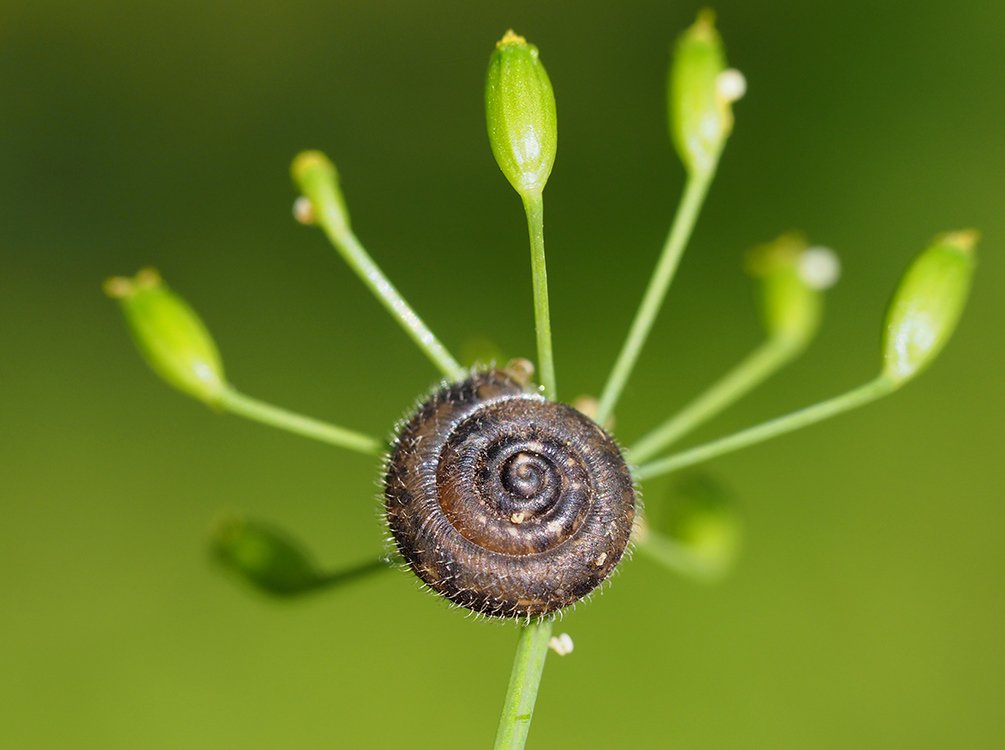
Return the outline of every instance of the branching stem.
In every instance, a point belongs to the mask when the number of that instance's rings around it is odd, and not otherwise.
[[[705,196],[714,175],[714,168],[705,173],[689,175],[678,207],[658,262],[624,344],[601,395],[596,420],[599,424],[605,424],[611,415],[629,378],[663,302],[687,244]]]
[[[632,461],[641,464],[653,457],[751,391],[790,360],[802,349],[787,338],[773,338],[767,340],[752,352],[729,372],[675,415],[643,437],[628,449]]]
[[[802,428],[873,401],[892,392],[897,386],[891,381],[882,376],[851,391],[828,400],[725,437],[638,467],[633,473],[637,480],[647,479],[674,471]]]

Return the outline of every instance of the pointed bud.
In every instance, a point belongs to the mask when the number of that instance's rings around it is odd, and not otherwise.
[[[322,579],[313,561],[301,547],[279,530],[268,525],[236,517],[227,517],[218,522],[212,533],[211,550],[215,559],[225,568],[237,574],[260,591],[275,596],[289,596],[314,588]]]
[[[883,346],[884,358],[884,375],[897,386],[914,377],[934,359],[952,335],[967,299],[976,262],[974,249],[978,236],[974,230],[947,233],[939,237],[915,259],[902,278],[887,311]]]
[[[305,204],[301,201],[295,204],[295,217],[302,223],[319,223],[323,221],[336,235],[346,231],[351,227],[349,214],[339,184],[338,173],[334,165],[324,153],[314,150],[302,152],[295,157],[291,166],[291,176],[296,186],[309,203]]]
[[[114,277],[105,281],[104,290],[108,296],[118,300],[133,338],[143,357],[156,373],[171,385],[187,394],[212,405],[218,404],[226,385],[222,363],[216,347],[208,331],[196,313],[164,284],[154,269],[143,269],[132,278]]]
[[[822,311],[823,296],[822,291],[836,283],[840,270],[838,260],[832,251],[821,247],[808,247],[806,240],[799,233],[786,233],[771,242],[754,248],[747,257],[747,271],[760,281],[759,298],[762,322],[769,337],[786,341],[795,347],[806,346],[818,329]]]
[[[525,198],[542,193],[551,172],[557,149],[557,120],[555,100],[550,80],[540,59],[538,49],[513,32],[509,30],[497,44],[489,63],[485,94],[488,135],[493,154],[503,173],[520,195]]]
[[[742,97],[747,86],[741,72],[727,68],[721,39],[714,25],[714,13],[706,8],[699,13],[697,19],[679,38],[674,52],[668,81],[669,95],[668,99],[671,136],[685,166],[690,174],[707,175],[714,170],[722,149],[733,125],[732,103]]]

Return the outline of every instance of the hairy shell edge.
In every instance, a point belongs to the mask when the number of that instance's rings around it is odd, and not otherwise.
[[[436,390],[400,425],[384,475],[385,512],[395,545],[412,570],[431,589],[460,606],[487,616],[525,618],[550,614],[588,595],[611,574],[627,548],[635,515],[636,497],[631,475],[615,441],[593,421],[571,407],[525,391],[521,383],[506,371],[488,370]]]

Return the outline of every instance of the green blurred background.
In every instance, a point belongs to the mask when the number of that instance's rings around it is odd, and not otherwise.
[[[382,549],[373,461],[210,412],[161,385],[135,355],[116,309],[98,290],[104,277],[153,263],[202,314],[220,342],[231,377],[246,393],[380,434],[437,375],[316,233],[292,222],[288,161],[302,147],[325,148],[338,163],[357,230],[393,280],[455,352],[487,336],[508,356],[534,354],[528,256],[520,203],[493,163],[484,132],[482,82],[491,45],[511,25],[540,46],[557,93],[561,149],[547,194],[548,247],[559,384],[566,398],[599,390],[635,309],[683,181],[664,126],[664,81],[669,43],[694,17],[695,3],[519,2],[63,2],[7,0],[0,9],[0,477],[0,746],[12,748],[487,748],[495,729],[516,638],[512,626],[471,622],[396,573],[329,595],[276,605],[235,584],[209,564],[205,543],[211,519],[228,508],[275,521],[301,536],[330,567],[363,561]],[[892,398],[828,424],[716,461],[707,467],[741,496],[748,542],[736,573],[721,586],[694,585],[638,558],[625,564],[610,590],[560,624],[576,641],[575,655],[549,660],[531,738],[531,747],[746,748],[995,748],[1005,746],[1005,583],[1003,436],[1005,169],[1005,6],[980,0],[910,3],[731,2],[716,6],[730,57],[750,82],[719,175],[665,309],[618,412],[618,434],[629,442],[752,348],[760,337],[740,259],[745,248],[795,226],[842,254],[844,279],[830,294],[822,335],[804,359],[694,438],[711,437],[842,391],[874,374],[882,309],[901,270],[935,232],[972,225],[984,233],[976,290],[957,336],[929,374]],[[650,505],[663,501],[670,483],[655,480],[644,488]]]

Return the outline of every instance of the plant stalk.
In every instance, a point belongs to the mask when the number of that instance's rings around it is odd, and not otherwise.
[[[552,629],[552,620],[535,621],[520,627],[520,634],[509,684],[494,746],[495,750],[523,750],[530,728],[538,690],[547,656]]]
[[[245,395],[229,387],[223,391],[220,403],[221,408],[226,411],[280,429],[333,445],[369,455],[381,455],[388,447],[383,441],[373,437],[289,411]]]
[[[636,442],[628,451],[632,461],[640,465],[674,443],[694,429],[715,416],[755,388],[790,360],[800,350],[790,339],[772,338],[764,342],[724,376],[672,417]]]
[[[661,475],[797,430],[866,404],[890,393],[897,388],[895,384],[882,375],[874,380],[842,395],[708,443],[640,466],[632,474],[639,481]]]
[[[622,348],[601,394],[596,421],[602,425],[609,419],[630,376],[664,300],[688,241],[715,171],[714,167],[706,172],[698,174],[689,174],[683,193],[656,267]]]
[[[540,379],[546,397],[553,400],[557,397],[557,388],[552,345],[548,285],[544,242],[543,197],[541,193],[524,196],[523,201],[527,218],[531,252],[532,277],[536,338]]]
[[[421,319],[373,260],[350,227],[346,224],[336,195],[331,188],[314,191],[311,197],[316,213],[315,220],[346,262],[409,336],[446,377],[454,381],[464,380],[468,373],[453,357]]]

